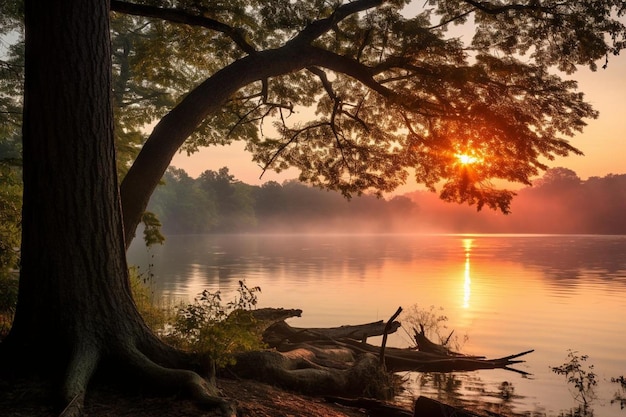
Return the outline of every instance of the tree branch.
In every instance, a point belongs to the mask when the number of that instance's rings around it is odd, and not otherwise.
[[[282,152],[292,143],[296,141],[299,135],[306,131],[325,126],[330,126],[330,123],[326,122],[324,122],[311,125],[307,126],[301,129],[296,130],[289,139],[288,141],[280,145],[280,147],[273,154],[269,161],[263,166],[261,174],[259,178],[262,178],[265,173]]]
[[[555,14],[554,9],[550,7],[545,7],[540,5],[539,2],[534,2],[526,5],[522,4],[496,5],[489,2],[478,1],[474,0],[463,0],[464,2],[473,6],[480,11],[485,13],[494,15],[504,13],[512,10],[515,11],[538,11],[546,13]]]
[[[379,357],[380,363],[383,367],[385,364],[385,353],[387,338],[393,323],[396,318],[400,315],[403,310],[401,306],[396,311],[387,322],[384,329],[383,335],[383,339],[381,345]]]
[[[429,27],[428,30],[432,30],[437,29],[455,21],[463,18],[468,15],[472,13],[477,9],[475,8],[467,11],[459,15],[450,18],[437,24],[437,25]]]
[[[425,100],[418,100],[396,92],[384,86],[373,77],[377,71],[373,68],[360,63],[353,59],[338,55],[327,50],[311,46],[312,52],[317,66],[323,67],[349,76],[357,80],[370,89],[392,102],[414,111],[425,110],[440,112],[441,108],[438,104],[429,102]]]
[[[315,67],[308,67],[307,70],[317,76],[320,80],[324,88],[331,99],[336,100],[337,97],[327,76],[325,72],[319,68]]]
[[[290,41],[291,43],[308,44],[330,30],[339,22],[351,15],[356,13],[380,6],[386,1],[384,0],[357,0],[339,6],[329,17],[315,21],[306,26],[301,32]]]
[[[249,54],[253,54],[257,52],[255,48],[245,40],[241,29],[234,28],[216,20],[193,14],[182,9],[172,8],[163,8],[126,2],[118,0],[111,0],[111,10],[117,12],[125,14],[154,18],[165,20],[170,22],[202,27],[216,31],[224,34],[230,38],[245,52]]]

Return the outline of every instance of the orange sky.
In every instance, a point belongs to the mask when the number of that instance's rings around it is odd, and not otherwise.
[[[583,133],[571,138],[571,143],[584,152],[585,156],[572,156],[565,158],[559,158],[548,164],[552,167],[565,167],[573,170],[583,179],[593,176],[604,176],[608,174],[626,174],[626,111],[626,56],[611,57],[607,70],[600,69],[595,73],[583,67],[572,77],[579,81],[579,89],[584,92],[586,99],[601,113],[598,119],[588,121],[588,125]],[[249,184],[259,184],[272,180],[280,182],[297,177],[297,172],[293,170],[279,174],[269,171],[264,174],[263,178],[259,180],[262,170],[251,159],[251,154],[244,151],[243,142],[238,142],[233,145],[205,148],[189,157],[184,153],[179,154],[172,160],[172,165],[184,169],[194,178],[206,169],[217,170],[224,166],[229,167],[231,173],[237,179]],[[418,187],[410,178],[409,183],[396,191],[400,192],[408,192]]]

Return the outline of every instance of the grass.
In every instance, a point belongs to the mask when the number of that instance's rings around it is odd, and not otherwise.
[[[6,336],[11,328],[14,316],[17,301],[18,283],[16,276],[12,273],[4,273],[0,272],[0,340],[3,340]]]

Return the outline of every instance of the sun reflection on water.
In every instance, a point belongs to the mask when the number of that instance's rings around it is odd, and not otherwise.
[[[470,254],[472,246],[473,239],[463,239],[463,245],[465,249],[465,256],[464,279],[464,288],[463,295],[464,293],[463,304],[463,308],[470,308],[471,288],[470,261]]]

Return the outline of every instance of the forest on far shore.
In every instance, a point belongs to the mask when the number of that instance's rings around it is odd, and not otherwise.
[[[531,186],[519,190],[511,205],[511,214],[506,215],[486,208],[480,211],[473,206],[442,202],[434,192],[417,191],[394,197],[380,198],[370,195],[356,196],[348,200],[339,193],[311,187],[294,180],[282,183],[268,182],[260,186],[246,184],[239,181],[225,167],[217,171],[206,170],[197,178],[191,178],[184,170],[171,167],[165,174],[163,181],[152,196],[148,209],[156,214],[161,222],[163,234],[244,233],[546,233],[581,234],[626,234],[626,174],[610,175],[581,180],[574,171],[564,168],[552,168]]]

